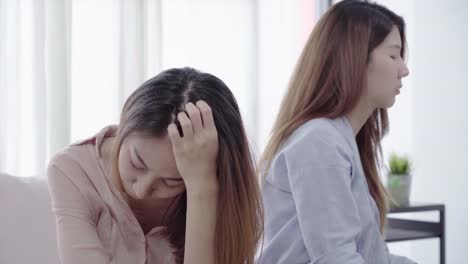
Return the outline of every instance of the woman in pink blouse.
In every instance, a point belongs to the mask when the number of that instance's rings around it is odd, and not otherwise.
[[[262,232],[263,215],[255,169],[239,110],[233,94],[221,80],[212,75],[189,68],[167,70],[147,81],[128,98],[123,108],[119,125],[106,127],[93,137],[77,142],[55,156],[48,167],[49,186],[56,218],[60,259],[64,264],[145,263],[151,264],[196,263],[208,264],[212,263],[225,264],[253,263],[255,251]]]

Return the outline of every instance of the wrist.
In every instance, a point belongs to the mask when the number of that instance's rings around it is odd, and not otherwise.
[[[203,197],[217,197],[218,191],[218,183],[215,177],[211,177],[211,179],[205,179],[199,178],[193,182],[189,183],[186,183],[187,196],[198,197],[202,198]]]

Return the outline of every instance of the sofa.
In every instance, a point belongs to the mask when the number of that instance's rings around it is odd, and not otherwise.
[[[0,264],[27,264],[31,263],[48,264],[59,264],[59,260],[57,252],[57,247],[54,215],[52,214],[50,196],[49,196],[46,177],[42,176],[26,178],[15,177],[4,173],[0,173]]]

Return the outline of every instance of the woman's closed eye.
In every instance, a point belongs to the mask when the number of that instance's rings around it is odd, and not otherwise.
[[[134,169],[139,170],[143,170],[146,168],[142,167],[135,165],[135,164],[132,159],[129,159],[131,165]]]

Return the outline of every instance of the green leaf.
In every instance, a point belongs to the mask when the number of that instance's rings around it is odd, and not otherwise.
[[[410,174],[411,166],[410,162],[407,157],[399,156],[394,153],[393,152],[390,156],[389,161],[389,166],[390,170],[389,173],[395,175],[401,175]]]

